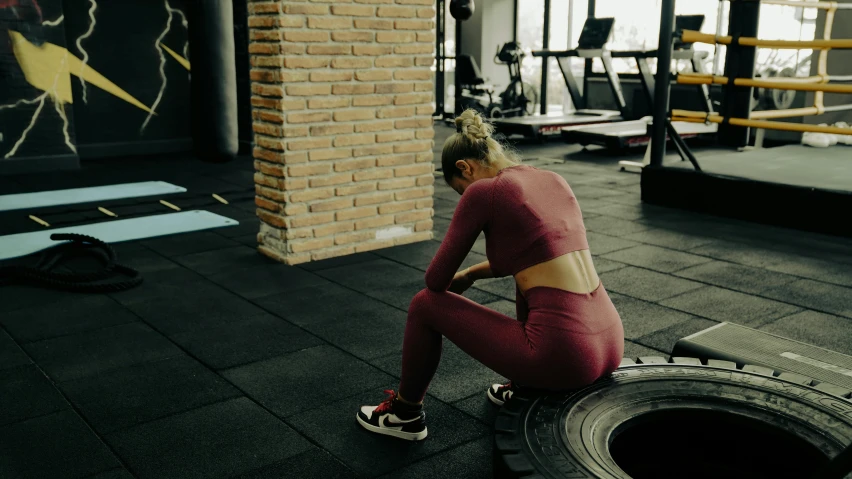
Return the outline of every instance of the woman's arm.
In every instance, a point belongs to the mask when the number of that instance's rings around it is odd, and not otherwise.
[[[427,287],[431,290],[443,292],[448,290],[457,271],[490,218],[491,204],[491,180],[480,180],[471,184],[465,191],[456,209],[447,232],[438,251],[432,261],[426,272],[425,278]]]
[[[477,281],[483,279],[493,278],[495,277],[491,269],[489,261],[486,261],[481,263],[477,264],[466,269],[464,273],[472,281]]]

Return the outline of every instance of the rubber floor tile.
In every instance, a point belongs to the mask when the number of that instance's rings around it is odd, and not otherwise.
[[[287,478],[312,479],[352,479],[356,477],[354,472],[327,452],[318,448],[313,448],[308,451],[292,457],[281,462],[267,466],[258,470],[236,476],[232,479],[274,479]]]
[[[606,205],[584,210],[592,212],[601,215],[632,221],[647,218],[656,218],[668,216],[669,211],[640,203],[641,204],[629,204],[611,203]]]
[[[424,405],[429,436],[425,441],[411,442],[369,432],[358,424],[355,417],[361,405],[378,405],[384,398],[381,387],[376,386],[375,390],[352,396],[291,418],[291,422],[295,428],[342,461],[360,477],[375,477],[398,469],[418,460],[472,440],[485,437],[491,433],[491,429],[463,413],[439,401],[429,399]],[[397,387],[387,382],[386,387]]]
[[[486,391],[490,385],[488,385],[479,392],[472,395],[471,397],[454,402],[452,406],[478,419],[486,426],[493,427],[500,408],[490,401],[486,396]]]
[[[510,277],[505,277],[478,281],[474,284],[473,288],[485,291],[508,300],[514,301],[516,298],[517,287],[514,278]]]
[[[107,447],[72,410],[64,410],[56,413],[5,426],[0,428],[0,471],[0,477],[20,479],[73,479],[87,477],[97,473],[121,467],[120,463]]]
[[[205,231],[201,232],[185,233],[155,238],[144,241],[145,246],[169,258],[200,252],[226,248],[237,245],[237,243],[231,240],[210,231]]]
[[[422,479],[463,478],[468,479],[491,479],[493,475],[493,440],[489,438],[483,438],[462,445],[423,460],[381,477],[381,479],[395,479],[399,478]]]
[[[307,324],[305,328],[311,333],[333,345],[361,359],[371,359],[394,353],[401,354],[407,315],[405,311],[395,309],[384,314],[372,317],[356,316],[345,317],[339,321],[331,321]]]
[[[442,241],[447,233],[451,221],[448,219],[437,217],[433,217],[433,241]]]
[[[634,360],[639,357],[648,356],[664,356],[667,360],[671,350],[664,350],[647,347],[636,342],[625,340],[623,358],[630,358]]]
[[[157,479],[229,478],[236,475],[256,470],[266,465],[281,461],[312,449],[310,443],[281,421],[246,398],[238,398],[161,419],[109,435],[105,439],[113,446],[137,477]]]
[[[403,311],[407,311],[414,296],[426,288],[424,280],[421,277],[413,280],[390,284],[383,288],[372,289],[363,292],[368,296],[383,302]]]
[[[661,306],[656,304],[611,292],[610,296],[622,320],[625,338],[630,339],[635,339],[672,326],[695,317],[686,313]]]
[[[847,317],[852,319],[852,288],[848,288],[807,279],[803,279],[764,291],[762,295],[798,305],[808,308]]]
[[[31,343],[24,345],[25,349],[39,366],[55,381],[66,381],[99,374],[129,366],[179,356],[184,353],[160,334],[142,323],[131,323],[89,332]]]
[[[31,364],[31,362],[27,355],[18,345],[15,341],[2,330],[0,330],[0,371],[17,367]]]
[[[174,335],[170,338],[207,366],[214,369],[224,369],[266,359],[322,344],[323,340],[277,317],[265,313],[260,315],[209,329],[201,329]]]
[[[793,282],[799,279],[794,276],[758,268],[721,261],[714,261],[688,268],[677,272],[677,276],[695,280],[721,287],[748,293],[758,294],[765,290]]]
[[[712,259],[674,250],[667,249],[649,245],[641,245],[635,247],[614,252],[603,256],[603,258],[653,270],[665,273],[673,272],[693,266],[711,261]]]
[[[0,378],[0,426],[42,416],[69,408],[69,404],[55,388],[48,378],[34,366],[26,366],[13,369],[5,370]]]
[[[185,255],[175,258],[176,262],[187,268],[205,276],[213,275],[226,272],[233,272],[241,270],[280,264],[258,252],[256,248],[241,246],[236,246]]]
[[[126,306],[131,304],[179,298],[188,292],[196,294],[209,291],[218,292],[221,288],[210,282],[200,274],[183,268],[172,270],[155,272],[144,275],[143,283],[134,288],[110,294],[113,299],[119,303]]]
[[[673,231],[659,228],[654,228],[648,230],[627,235],[623,239],[641,243],[650,244],[662,247],[683,251],[688,251],[716,241],[714,237],[708,236],[694,235],[677,231]]]
[[[629,266],[600,274],[601,281],[608,292],[615,292],[647,301],[657,301],[702,287],[700,283],[649,270]]]
[[[254,248],[257,248],[258,244],[257,238],[257,234],[249,234],[230,238],[240,244]]]
[[[419,268],[428,266],[431,262],[440,245],[438,241],[426,241],[416,243],[388,248],[375,251],[377,255],[412,267]]]
[[[9,312],[32,307],[39,306],[63,300],[74,299],[78,299],[81,294],[49,289],[33,286],[28,286],[15,284],[11,284],[0,287],[0,313],[4,314]],[[34,265],[34,262],[26,264]]]
[[[180,412],[239,396],[240,392],[230,384],[189,357],[184,356],[133,366],[78,380],[63,382],[59,387],[98,433],[105,434]]]
[[[585,221],[585,226],[588,231],[620,237],[641,231],[648,230],[648,226],[638,222],[603,216],[590,218]]]
[[[484,305],[498,301],[503,300],[504,298],[488,292],[472,287],[463,293],[463,296],[479,304],[483,304]]]
[[[750,327],[758,327],[774,320],[801,311],[799,307],[759,297],[711,286],[708,286],[659,302],[665,306],[717,321],[726,321]]]
[[[493,383],[505,383],[507,379],[493,371],[463,351],[454,344],[448,340],[444,339],[441,360],[438,368],[428,390],[429,394],[447,403],[453,402],[467,397],[479,391],[483,391]],[[390,355],[386,357],[373,360],[370,363],[396,377],[400,377],[402,355]]]
[[[641,337],[636,340],[636,342],[645,346],[663,351],[670,355],[676,342],[685,337],[718,324],[717,322],[701,318],[690,317],[667,328],[659,330]]]
[[[328,280],[310,272],[295,267],[282,264],[256,266],[249,269],[232,270],[213,275],[209,277],[211,281],[246,299],[254,299],[277,293],[286,293],[309,286],[330,284]]]
[[[358,291],[363,292],[381,291],[390,285],[423,281],[423,271],[405,266],[385,258],[364,263],[323,270],[317,273],[323,277]]]
[[[156,252],[148,249],[141,249],[137,250],[118,253],[117,258],[118,263],[134,269],[138,271],[144,275],[150,273],[161,271],[172,270],[180,267],[178,264],[168,259]]]
[[[112,470],[96,474],[95,475],[86,477],[85,479],[134,479],[133,475],[125,469],[114,469]]]
[[[504,300],[500,300],[484,305],[484,306],[489,309],[493,310],[504,315],[508,316],[513,319],[517,319],[517,312],[516,303],[513,301]]]
[[[769,266],[768,269],[797,276],[835,284],[852,288],[852,265],[831,260],[822,260],[813,258],[801,257],[793,259],[788,259],[776,264]]]
[[[782,261],[786,258],[785,254],[780,252],[757,246],[722,240],[717,241],[699,246],[690,250],[691,253],[710,257],[731,262],[754,267],[764,268]]]
[[[778,320],[759,328],[763,331],[848,355],[852,355],[852,319],[839,317],[807,310]]]
[[[596,255],[593,259],[595,269],[598,274],[607,273],[605,272],[614,271],[623,268],[627,266],[627,264],[602,257]]]
[[[131,304],[126,306],[145,321],[166,335],[171,335],[183,332],[217,327],[264,313],[261,309],[247,300],[216,286],[187,285],[182,295],[162,299]]]
[[[623,195],[624,193],[616,189],[605,188],[591,184],[579,184],[574,181],[574,186],[570,187],[576,196],[581,202],[585,199],[594,199],[609,198]],[[572,184],[570,180],[568,184]]]
[[[75,298],[68,298],[41,306],[37,306],[3,314],[0,318],[0,322],[19,343],[30,342],[74,334],[127,323],[136,322],[139,318],[107,296],[99,295],[81,295]]]
[[[586,235],[590,250],[595,255],[601,255],[628,248],[638,245],[640,243],[631,240],[590,231],[587,231]]]
[[[246,219],[238,219],[228,216],[228,217],[236,220],[240,223],[238,225],[221,228],[212,231],[226,238],[234,239],[237,237],[248,235],[256,235],[260,229],[260,221],[258,218],[254,217]],[[209,208],[205,207],[206,211]]]
[[[381,258],[372,252],[365,252],[331,258],[319,261],[314,261],[307,263],[299,264],[297,267],[310,271],[324,270],[343,266],[352,265],[368,262],[380,259]]]
[[[371,320],[380,317],[398,318],[399,309],[367,296],[335,284],[324,286],[312,286],[297,290],[291,293],[281,293],[254,300],[255,303],[262,307],[294,324],[304,327],[312,324],[347,321],[362,319]]]
[[[243,391],[250,397],[280,417],[286,417],[304,411],[316,408],[346,396],[373,389],[391,382],[392,378],[366,363],[329,346],[319,346],[275,358],[227,370],[220,372],[224,377]]]

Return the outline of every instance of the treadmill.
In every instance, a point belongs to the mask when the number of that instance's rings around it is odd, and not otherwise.
[[[508,137],[516,134],[540,140],[548,137],[559,136],[565,127],[622,121],[626,111],[626,105],[618,77],[612,66],[610,52],[604,47],[609,40],[614,22],[614,18],[588,18],[585,23],[576,49],[564,51],[541,50],[532,52],[532,56],[544,58],[546,63],[548,58],[556,58],[576,111],[565,115],[557,115],[527,116],[491,119],[496,131]],[[570,68],[570,59],[575,58],[600,58],[603,63],[611,90],[619,109],[618,111],[606,110],[586,109],[585,97],[580,93],[579,85]]]
[[[644,146],[650,144],[650,131],[653,117],[648,116],[641,119],[616,123],[583,126],[572,128],[562,128],[562,138],[569,143],[578,143],[583,146],[597,145],[614,150],[625,150],[633,147]],[[612,58],[634,58],[638,67],[642,86],[650,105],[654,105],[654,77],[650,70],[647,59],[657,57],[658,50],[651,51],[623,51],[611,52]],[[675,121],[670,124],[682,139],[715,134],[719,125],[714,123],[708,124]],[[698,73],[704,73],[701,61],[707,56],[706,52],[696,52],[691,45],[677,40],[673,46],[672,58],[676,60],[690,60],[694,71]],[[681,15],[676,17],[676,29],[680,31],[686,29],[699,31],[704,21],[704,15]],[[706,111],[713,112],[708,85],[699,85],[698,91]]]

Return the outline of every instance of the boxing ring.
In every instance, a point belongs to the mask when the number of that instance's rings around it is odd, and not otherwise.
[[[828,51],[840,49],[852,49],[852,39],[838,39],[830,37],[836,14],[842,10],[852,10],[852,3],[815,1],[773,0],[754,1],[730,0],[730,24],[728,34],[711,34],[688,30],[673,32],[674,0],[662,0],[660,45],[671,45],[675,38],[687,43],[702,43],[727,46],[725,74],[681,73],[676,76],[677,84],[700,85],[721,85],[723,89],[723,107],[715,113],[674,109],[669,111],[668,96],[671,74],[667,69],[658,69],[656,80],[658,102],[655,107],[647,164],[642,169],[642,200],[649,203],[681,208],[775,225],[852,237],[852,224],[837,217],[835,211],[848,211],[852,206],[852,147],[840,145],[821,149],[793,145],[777,148],[748,148],[749,128],[852,136],[852,128],[787,122],[778,120],[852,110],[852,103],[825,106],[824,93],[852,94],[852,75],[828,75]],[[792,6],[823,10],[825,21],[822,38],[804,41],[757,39],[757,25],[760,4]],[[720,124],[720,141],[739,150],[697,158],[687,149],[677,148],[681,158],[690,162],[665,163],[667,126],[673,121]],[[754,78],[754,52],[758,48],[815,50],[816,73],[806,77],[782,77]],[[797,108],[752,111],[750,100],[753,88],[813,92],[813,105]],[[660,48],[658,66],[670,63],[671,50]]]

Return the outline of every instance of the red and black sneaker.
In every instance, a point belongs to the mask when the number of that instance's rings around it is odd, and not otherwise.
[[[502,406],[511,398],[514,393],[513,383],[511,381],[506,384],[492,384],[487,392],[487,396],[490,401],[496,405]]]
[[[407,440],[417,441],[427,438],[427,430],[425,422],[425,413],[422,405],[415,406],[404,403],[398,399],[397,394],[392,390],[383,391],[390,396],[377,406],[362,406],[356,417],[358,422],[366,429],[372,432],[383,434]]]

